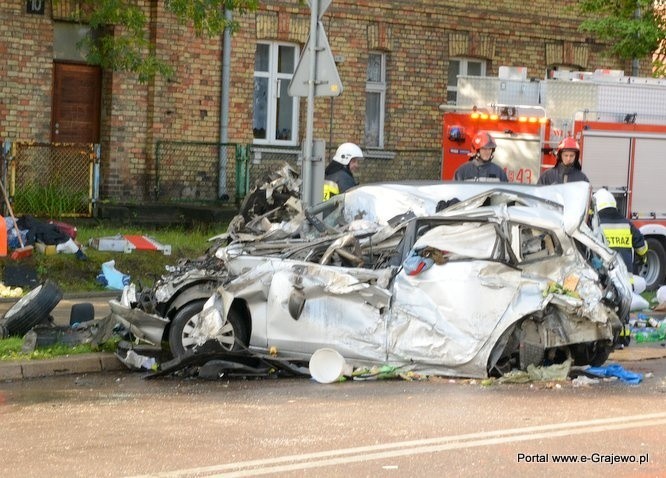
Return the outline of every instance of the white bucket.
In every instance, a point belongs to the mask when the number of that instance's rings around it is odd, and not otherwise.
[[[315,351],[311,357],[309,363],[309,370],[312,377],[319,383],[331,383],[339,380],[346,375],[352,375],[353,367],[345,362],[345,358],[335,350],[328,348],[322,348]]]
[[[633,274],[633,287],[634,293],[639,294],[643,293],[646,289],[646,282],[644,278],[638,275]]]
[[[666,303],[666,284],[665,286],[661,286],[657,291],[656,296],[657,299],[659,304]]]

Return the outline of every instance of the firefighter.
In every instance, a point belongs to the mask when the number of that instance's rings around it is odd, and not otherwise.
[[[599,226],[609,247],[617,252],[622,258],[630,273],[634,273],[634,252],[641,263],[646,263],[647,257],[648,246],[642,234],[633,224],[630,220],[621,215],[617,209],[615,197],[607,190],[603,187],[593,194],[596,209],[598,217]]]
[[[472,141],[472,155],[469,161],[459,166],[454,175],[454,180],[459,181],[509,182],[505,172],[500,166],[492,162],[496,145],[495,141],[489,133],[485,131],[480,131],[474,137]]]
[[[582,171],[579,159],[580,153],[580,148],[574,137],[567,137],[558,145],[556,155],[557,159],[556,164],[553,168],[544,172],[539,178],[537,184],[549,185],[552,184],[560,184],[569,182],[582,181],[589,182],[588,178]]]
[[[359,169],[359,160],[363,158],[363,154],[361,149],[357,144],[347,142],[342,144],[338,147],[334,156],[325,170],[324,193],[324,200],[327,200],[334,195],[342,193],[357,185],[354,175]]]
[[[603,233],[604,238],[609,247],[617,252],[623,260],[628,270],[630,283],[634,286],[633,274],[634,270],[634,252],[644,265],[647,259],[648,246],[642,234],[633,224],[630,220],[621,215],[617,209],[616,201],[613,195],[604,187],[595,192],[593,196],[598,219],[599,227]],[[630,330],[625,323],[619,333],[617,345],[621,348],[630,344]]]

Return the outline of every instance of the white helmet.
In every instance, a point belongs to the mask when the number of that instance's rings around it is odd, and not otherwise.
[[[593,194],[597,211],[610,207],[615,208],[617,207],[615,198],[609,191],[604,188],[601,188]]]
[[[363,153],[360,147],[353,143],[343,143],[338,147],[334,156],[332,159],[337,162],[343,165],[348,165],[353,158],[363,158]]]

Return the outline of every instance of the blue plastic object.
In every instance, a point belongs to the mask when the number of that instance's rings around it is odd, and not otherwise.
[[[643,378],[643,374],[628,371],[618,364],[608,364],[610,365],[599,367],[590,367],[584,370],[585,372],[599,377],[616,377],[625,382],[631,384],[637,384],[641,382]]]

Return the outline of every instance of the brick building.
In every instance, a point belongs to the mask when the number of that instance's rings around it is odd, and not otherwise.
[[[389,0],[334,0],[322,19],[345,91],[338,98],[316,98],[314,136],[334,146],[344,141],[357,142],[384,171],[393,171],[397,178],[413,177],[414,164],[391,152],[403,150],[440,148],[441,133],[439,103],[455,100],[455,74],[497,75],[499,66],[527,66],[530,76],[542,78],[553,68],[592,70],[599,68],[623,69],[630,74],[631,66],[603,56],[601,46],[578,31],[579,20],[573,0],[491,1]],[[149,199],[154,189],[159,156],[158,145],[171,142],[219,142],[223,40],[196,38],[188,27],[179,24],[164,10],[163,1],[136,0],[150,17],[150,34],[159,56],[175,66],[176,76],[171,82],[159,77],[143,84],[130,74],[103,71],[85,64],[72,44],[85,28],[69,21],[76,12],[74,0],[60,2],[0,0],[0,55],[0,140],[50,142],[63,140],[101,143],[101,198],[118,201]],[[290,98],[285,92],[309,30],[310,10],[298,0],[262,0],[259,11],[235,17],[241,24],[231,43],[228,138],[230,143],[251,144],[256,152],[285,148],[298,149],[305,134],[306,100]],[[158,165],[175,173],[176,182],[189,183],[191,157],[183,156]],[[214,152],[207,157],[211,169],[194,179],[210,183],[209,191],[199,191],[195,197],[215,199],[217,157]],[[234,160],[230,159],[227,166],[229,193],[234,194]]]

